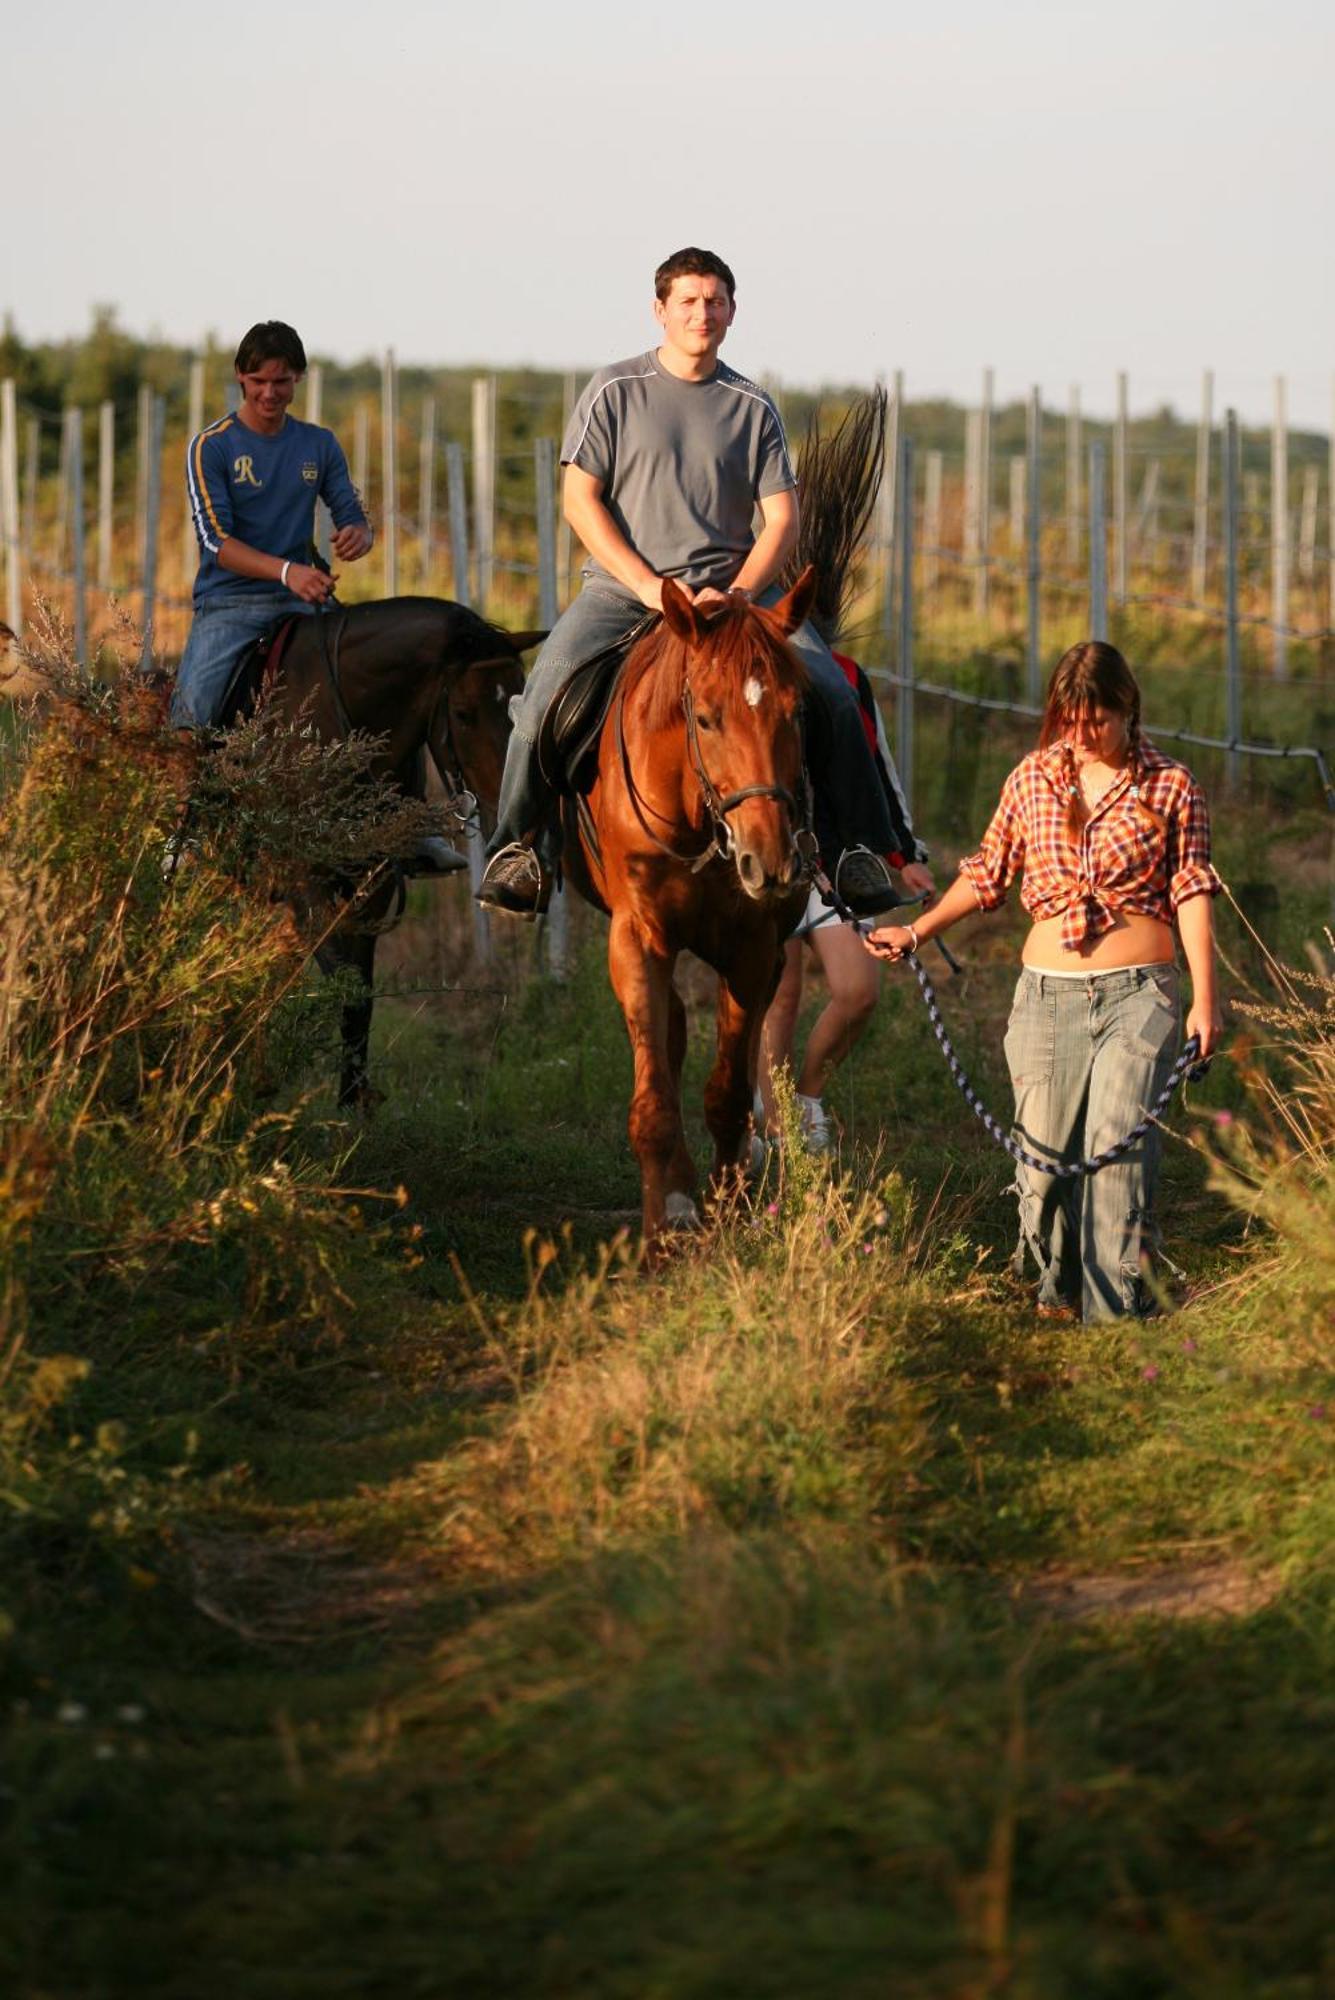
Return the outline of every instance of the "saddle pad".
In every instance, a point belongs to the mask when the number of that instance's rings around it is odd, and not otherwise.
[[[276,677],[291,636],[302,614],[289,614],[245,647],[237,658],[214,727],[223,729],[253,715],[263,695]]]

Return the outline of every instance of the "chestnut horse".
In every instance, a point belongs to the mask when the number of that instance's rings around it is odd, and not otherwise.
[[[672,978],[678,954],[688,949],[718,971],[717,1054],[705,1090],[705,1114],[714,1145],[711,1181],[716,1193],[737,1182],[754,1087],[761,1025],[780,973],[782,944],[803,908],[813,844],[799,714],[808,676],[785,639],[802,623],[816,584],[810,569],[771,610],[732,595],[721,608],[696,608],[670,580],[663,585],[663,619],[632,648],[600,740],[595,778],[584,800],[566,810],[566,870],[575,887],[610,914],[609,960],[612,983],[625,1017],[636,1068],[628,1131],[642,1171],[643,1231],[651,1250],[665,1229],[696,1223],[696,1176],[684,1133],[680,1091],[687,1015]]]

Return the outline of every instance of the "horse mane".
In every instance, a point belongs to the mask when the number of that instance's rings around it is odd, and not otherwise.
[[[632,648],[625,666],[625,696],[627,701],[644,689],[641,721],[651,733],[668,729],[680,718],[689,658],[696,663],[695,687],[701,693],[720,681],[725,688],[739,690],[749,676],[771,677],[776,688],[804,696],[810,683],[806,667],[788,645],[778,641],[752,605],[740,598],[733,599],[710,621],[708,643],[693,650],[661,621]]]
[[[880,385],[854,401],[832,434],[821,435],[819,407],[812,413],[799,455],[800,529],[798,547],[783,571],[783,585],[790,588],[807,563],[814,565],[818,575],[817,596],[808,616],[827,642],[832,642],[842,627],[852,592],[853,565],[866,535],[884,470],[887,391]]]

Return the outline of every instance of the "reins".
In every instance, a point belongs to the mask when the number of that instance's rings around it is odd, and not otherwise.
[[[1024,1147],[998,1123],[978,1096],[960,1062],[946,1030],[931,982],[916,953],[906,953],[903,958],[914,972],[939,1046],[951,1075],[969,1107],[991,1137],[1009,1156],[1032,1170],[1060,1179],[1077,1179],[1093,1175],[1127,1154],[1158,1121],[1184,1077],[1193,1082],[1202,1080],[1210,1067],[1210,1059],[1199,1060],[1200,1039],[1194,1034],[1187,1040],[1163,1087],[1144,1117],[1122,1138],[1093,1156],[1072,1162],[1046,1161]],[[831,883],[817,883],[822,899],[864,936],[875,920],[859,920]]]

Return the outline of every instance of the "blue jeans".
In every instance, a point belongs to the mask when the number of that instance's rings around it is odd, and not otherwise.
[[[1179,976],[1175,965],[1163,964],[1066,978],[1024,968],[1018,982],[1004,1046],[1015,1096],[1015,1136],[1039,1157],[1070,1161],[1102,1151],[1137,1124],[1168,1078],[1180,1043]],[[1159,1244],[1152,1213],[1161,1142],[1155,1126],[1129,1153],[1094,1175],[1073,1181],[1035,1172],[1017,1163],[1020,1233],[1014,1268],[1022,1273],[1026,1246],[1039,1266],[1039,1303],[1076,1306],[1085,1322],[1146,1313],[1154,1304],[1143,1275]]]
[[[508,746],[496,830],[488,848],[488,855],[513,842],[530,838],[546,868],[553,868],[560,846],[554,797],[537,765],[536,740],[548,705],[577,668],[625,637],[647,613],[638,601],[595,585],[586,585],[553,627],[532,668],[522,695],[511,701],[513,732]],[[813,732],[809,750],[812,780],[837,822],[842,846],[861,843],[883,855],[895,846],[895,837],[864,731],[857,699],[825,643],[807,621],[789,639],[805,666],[829,723],[828,730]],[[774,584],[757,598],[762,605],[771,606],[783,592]]]
[[[236,662],[249,644],[291,613],[314,613],[314,609],[285,588],[275,586],[233,590],[222,587],[208,594],[195,608],[193,621],[178,669],[170,710],[170,721],[174,726],[204,728],[215,722]]]

